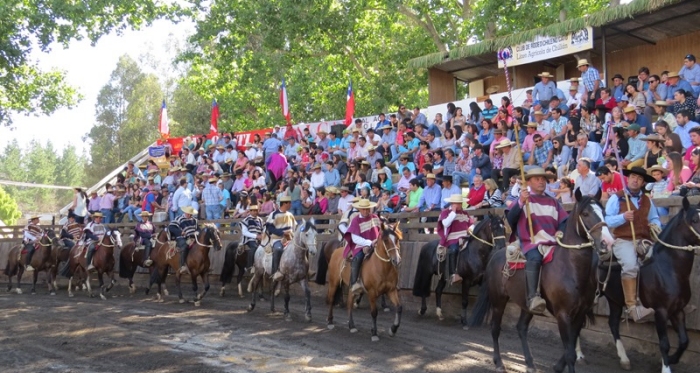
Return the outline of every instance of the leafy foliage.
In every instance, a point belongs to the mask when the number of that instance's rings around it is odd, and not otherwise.
[[[20,219],[22,215],[16,202],[1,186],[0,188],[0,220],[6,225],[13,225]]]

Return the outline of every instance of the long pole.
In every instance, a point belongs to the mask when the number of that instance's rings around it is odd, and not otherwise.
[[[525,189],[526,185],[524,167],[519,136],[520,126],[518,121],[514,121],[514,127],[516,142],[515,146],[517,150],[517,156],[520,161],[521,187]],[[498,58],[503,61],[509,99],[512,105],[512,90],[509,72],[507,65],[507,59],[511,57],[509,51],[504,49],[498,52]],[[529,229],[530,239],[534,238],[534,232],[529,202],[528,200],[525,204],[526,215]]]
[[[615,155],[618,166],[618,171],[620,176],[626,203],[627,211],[631,211],[631,205],[629,196],[626,184],[624,175],[622,171],[622,164],[621,160],[617,146],[611,144],[611,148],[612,148]],[[608,128],[606,141],[606,145],[611,137],[611,133],[614,132],[611,127],[613,123],[609,123]],[[631,230],[632,234],[632,238],[633,242],[636,242],[636,236],[633,221],[630,221]]]

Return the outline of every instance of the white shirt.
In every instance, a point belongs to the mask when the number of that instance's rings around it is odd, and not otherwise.
[[[351,205],[354,198],[355,197],[349,194],[345,197],[341,197],[338,202],[338,211],[342,213],[343,213],[349,209]]]
[[[186,164],[191,165],[195,165],[196,161],[193,153],[190,151],[187,156],[186,159]]]
[[[381,136],[375,133],[371,139],[369,138],[367,138],[367,143],[371,145],[378,146],[382,139]]]
[[[537,131],[543,133],[550,134],[552,127],[551,123],[549,121],[545,120],[544,119],[540,125],[538,122]]]
[[[325,176],[323,172],[313,172],[310,178],[310,182],[312,186],[316,189],[317,189],[324,186],[325,178]]]
[[[259,153],[259,150],[253,146],[245,151],[246,156],[249,160],[253,160],[258,157]]]
[[[172,205],[172,211],[176,211],[180,208],[191,205],[192,195],[190,190],[181,186],[176,190],[173,196]]]

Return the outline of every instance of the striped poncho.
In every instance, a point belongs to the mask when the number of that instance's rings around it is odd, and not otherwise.
[[[530,194],[530,210],[532,221],[534,237],[530,236],[528,220],[525,207],[519,202],[514,203],[508,215],[509,224],[516,227],[511,238],[511,242],[515,240],[516,234],[520,241],[522,252],[526,253],[541,244],[548,245],[552,245],[556,244],[554,236],[558,230],[562,230],[568,216],[567,212],[563,208],[561,204],[556,199],[545,194],[540,195]]]

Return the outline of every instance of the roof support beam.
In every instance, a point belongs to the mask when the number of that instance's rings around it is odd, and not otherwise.
[[[629,35],[629,33],[635,32],[643,29],[653,27],[664,23],[671,22],[679,18],[683,18],[694,15],[700,13],[700,8],[689,13],[685,13],[681,15],[674,17],[670,18],[666,18],[631,29],[626,31],[622,31],[615,27],[606,26],[618,32],[610,35],[605,35],[609,38],[617,36],[621,34],[625,34]],[[639,21],[639,17],[634,20]]]
[[[656,45],[656,42],[652,40],[633,34],[630,32],[623,31],[616,27],[608,27],[620,33],[640,40],[652,45]]]

